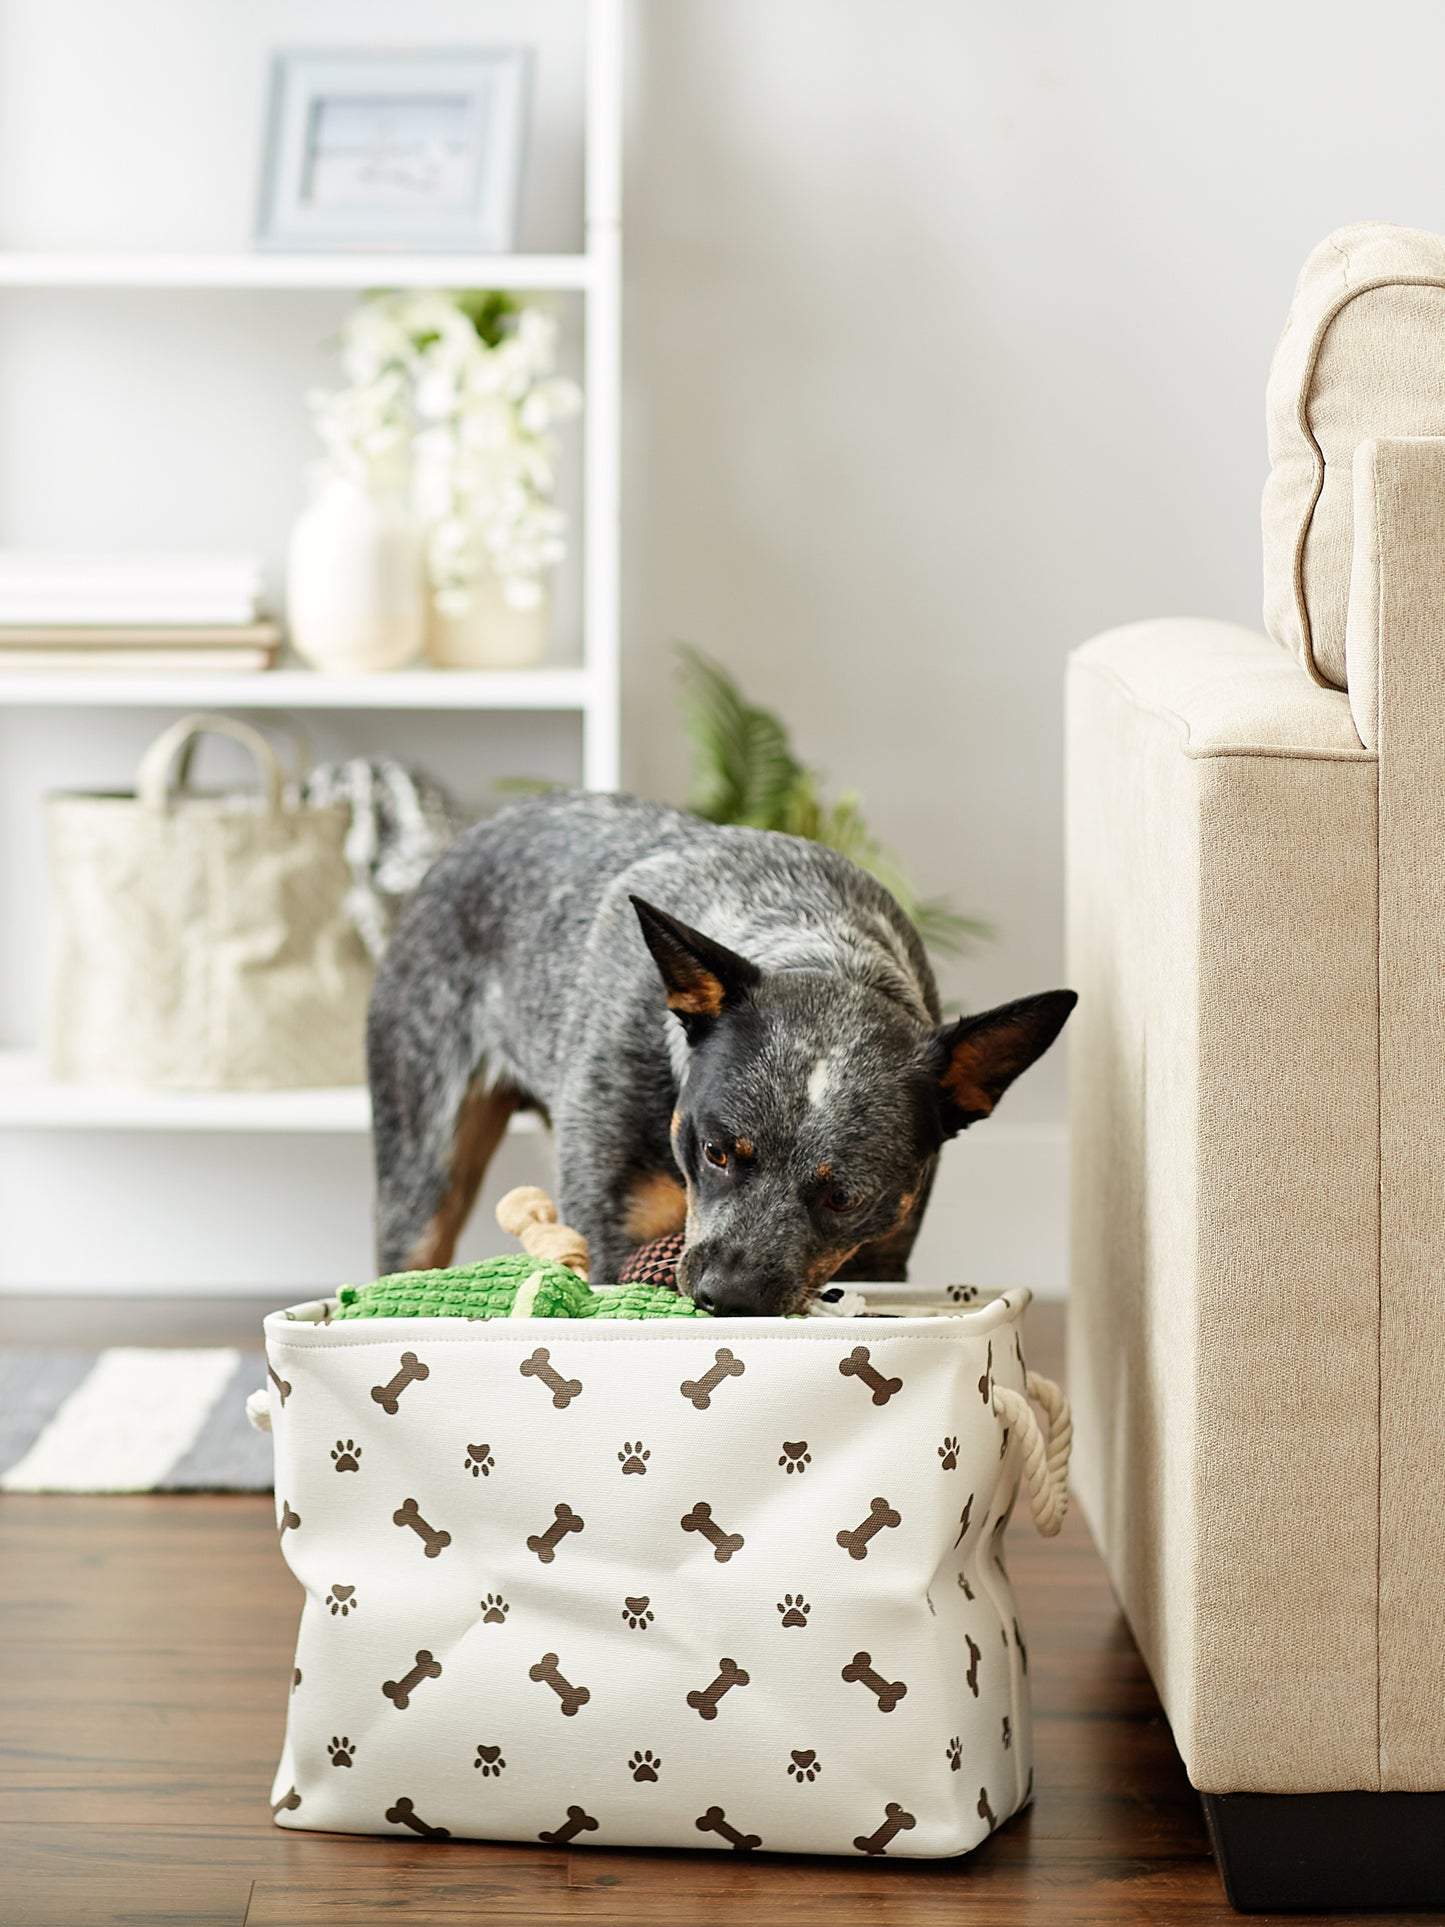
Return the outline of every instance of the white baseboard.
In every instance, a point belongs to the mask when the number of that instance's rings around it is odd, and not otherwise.
[[[253,1295],[284,1303],[372,1277],[370,1146],[363,1137],[326,1137],[290,1138],[74,1132],[0,1133],[0,1292],[182,1296]],[[1064,1296],[1067,1213],[1067,1145],[1064,1125],[1013,1126],[992,1122],[947,1147],[911,1270],[920,1283],[970,1282],[992,1290],[1025,1284],[1046,1299]],[[464,1262],[515,1247],[494,1227],[494,1203],[513,1184],[556,1182],[549,1138],[510,1137],[499,1152],[458,1258]]]

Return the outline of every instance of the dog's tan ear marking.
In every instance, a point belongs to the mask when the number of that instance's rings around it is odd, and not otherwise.
[[[941,1063],[939,1078],[942,1123],[948,1136],[989,1115],[1009,1085],[1047,1050],[1059,1033],[1077,1001],[1075,992],[1062,990],[1042,994],[961,1019],[935,1035]]]
[[[740,1005],[761,980],[761,973],[747,960],[640,899],[631,896],[643,936],[665,983],[667,1007],[681,1019],[691,1038],[700,1033],[700,1027],[720,1017],[727,1009]]]

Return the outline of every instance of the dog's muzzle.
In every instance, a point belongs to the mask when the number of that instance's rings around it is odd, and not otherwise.
[[[776,1267],[760,1267],[749,1254],[738,1248],[710,1241],[690,1248],[683,1256],[678,1273],[679,1286],[702,1309],[716,1316],[780,1316],[792,1310],[800,1294],[797,1277]]]

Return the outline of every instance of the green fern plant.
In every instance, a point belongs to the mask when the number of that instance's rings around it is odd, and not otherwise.
[[[845,855],[877,878],[901,903],[929,948],[941,954],[961,954],[993,933],[986,923],[958,912],[945,899],[918,899],[901,867],[867,827],[858,793],[846,790],[830,801],[824,796],[820,774],[802,764],[794,752],[786,725],[773,713],[748,702],[734,678],[716,662],[688,644],[676,645],[682,673],[682,720],[693,750],[692,785],[687,807],[710,822],[774,830],[816,841]]]

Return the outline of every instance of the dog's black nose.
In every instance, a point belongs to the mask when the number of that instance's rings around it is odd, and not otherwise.
[[[779,1280],[753,1273],[745,1267],[714,1263],[707,1267],[692,1289],[692,1297],[699,1308],[719,1317],[768,1315],[777,1308],[784,1294]]]

